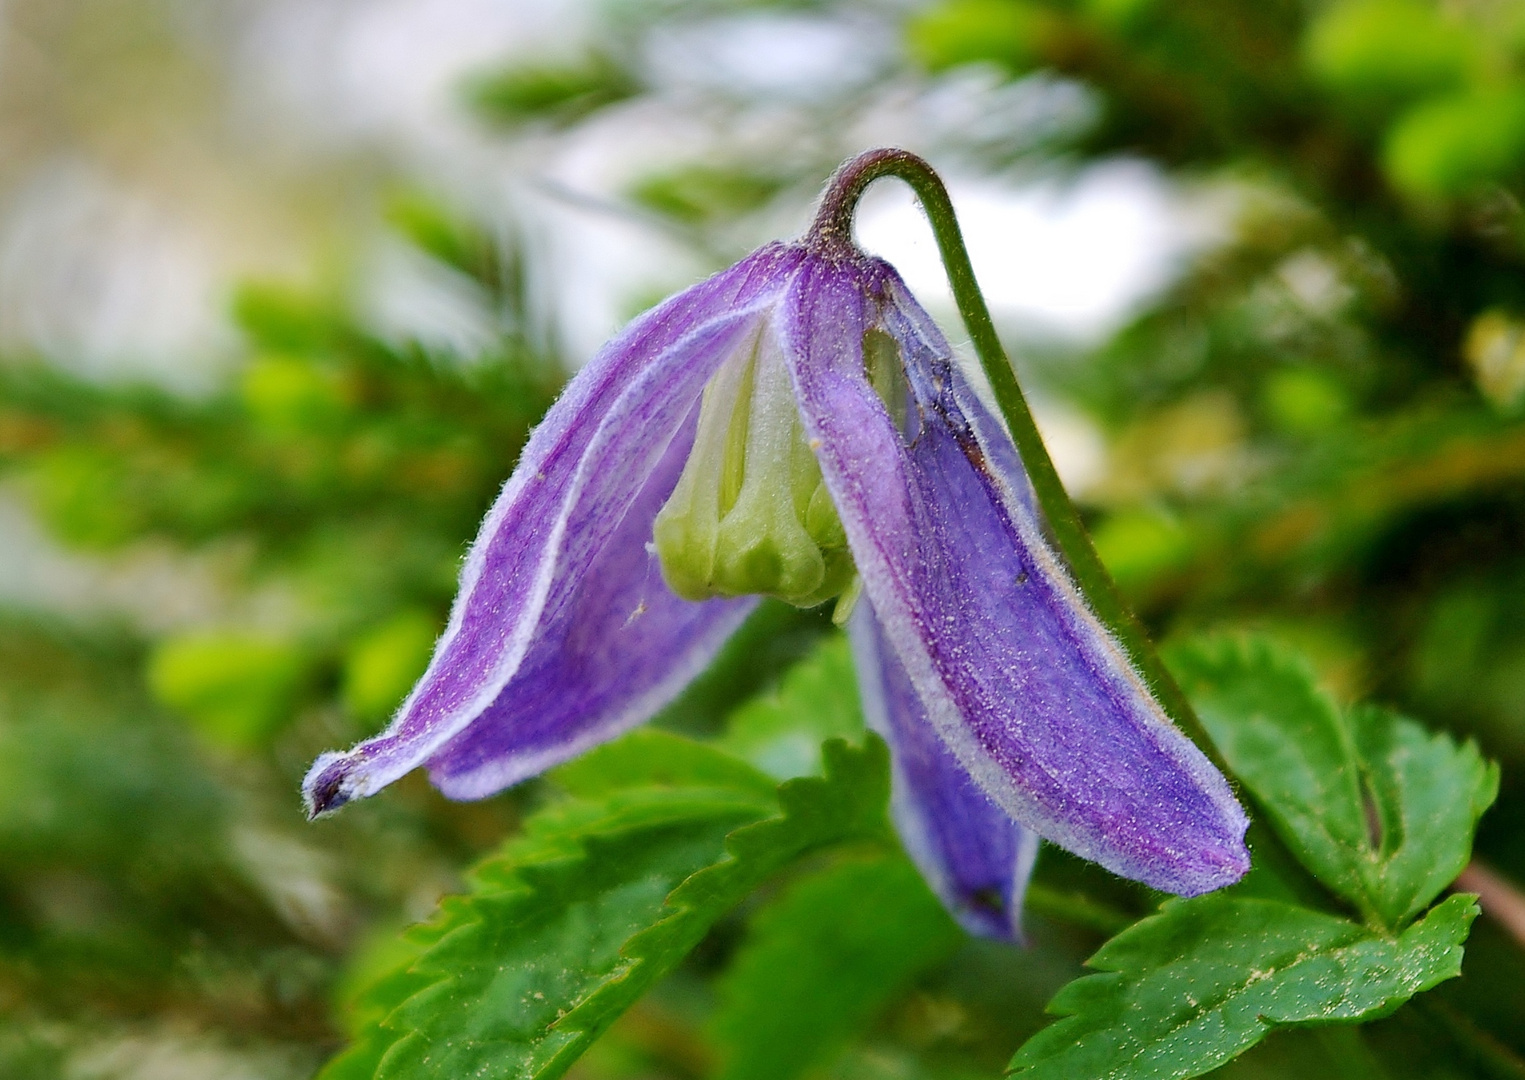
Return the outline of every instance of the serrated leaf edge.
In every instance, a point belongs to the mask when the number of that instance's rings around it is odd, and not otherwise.
[[[789,843],[788,833],[800,816],[830,797],[831,790],[849,774],[871,775],[880,791],[870,801],[882,811],[888,800],[888,748],[881,738],[869,733],[862,748],[853,748],[845,740],[833,739],[822,744],[825,776],[794,778],[778,786],[779,814],[734,830],[725,840],[725,858],[685,879],[666,899],[670,914],[633,936],[621,950],[629,964],[594,990],[552,1026],[596,1033],[607,1023],[603,999],[615,993],[642,965],[656,963],[659,969],[653,980],[665,972],[652,953],[671,953],[662,943],[684,933],[683,920],[711,906],[717,915],[735,905],[772,874],[800,856],[827,844],[885,836],[883,820],[852,823],[836,834],[800,837]],[[703,921],[690,942],[680,946],[680,955],[686,955],[712,923],[713,919]],[[600,1018],[587,1022],[589,1012]]]
[[[1254,1047],[1275,1029],[1357,1023],[1383,1018],[1408,1000],[1461,973],[1463,945],[1472,923],[1481,911],[1474,894],[1456,893],[1434,906],[1402,932],[1390,933],[1344,919],[1356,937],[1337,948],[1347,948],[1363,937],[1398,943],[1407,938],[1423,939],[1429,917],[1447,907],[1460,907],[1465,917],[1458,940],[1445,946],[1445,952],[1455,956],[1450,971],[1418,981],[1409,989],[1393,996],[1398,999],[1355,1016],[1321,1020],[1277,1021],[1258,1016],[1255,1037],[1222,1058],[1205,1063],[1200,1070],[1176,1075],[1190,1078],[1215,1069]],[[1091,990],[1125,981],[1131,969],[1105,966],[1106,948],[1123,936],[1146,931],[1170,915],[1173,908],[1193,901],[1175,900],[1162,905],[1161,911],[1138,922],[1103,945],[1085,964],[1097,972],[1080,978],[1064,986],[1045,1011],[1057,1017],[1056,1026],[1081,1013],[1083,1002],[1072,1009],[1054,1007],[1066,992],[1078,997]],[[1200,1020],[1203,1016],[1222,1006],[1237,992],[1274,973],[1282,973],[1316,956],[1300,956],[1294,963],[1232,987],[1210,1003],[1195,1004],[1193,1017],[1167,1030],[1157,1043]],[[1007,1077],[1020,1077],[1041,1066],[1046,1059],[1020,1064],[1021,1047],[1007,1066]],[[1093,1080],[1127,1080],[1129,1072],[1115,1069]],[[1281,901],[1246,898],[1243,902],[1294,907]]]
[[[528,1076],[538,1079],[560,1076],[631,1002],[618,1000],[649,967],[652,984],[696,945],[716,919],[779,869],[808,852],[834,843],[888,837],[885,813],[889,792],[888,746],[871,732],[859,748],[835,738],[822,744],[824,776],[790,779],[777,787],[777,812],[761,820],[738,827],[724,838],[724,858],[684,879],[666,898],[663,918],[632,936],[621,949],[625,961],[544,1030],[569,1036],[569,1041]],[[478,903],[536,889],[521,876],[551,874],[588,858],[584,837],[616,836],[628,823],[600,832],[595,825],[619,816],[613,813],[591,815],[579,837],[528,833],[516,839],[503,854],[478,866],[469,877],[474,891],[448,896],[419,932],[431,940],[407,971],[421,976],[436,975],[396,1004],[378,1024],[380,1029],[397,1031],[390,1021],[410,1002],[448,980],[450,972],[429,970],[429,955],[457,933],[466,932],[482,921],[466,913]],[[831,814],[834,790],[846,783],[850,792],[866,781],[872,785],[868,799],[850,799],[846,805],[856,813],[833,830],[813,833],[807,825],[791,838],[801,819],[822,808]],[[709,797],[728,795],[736,805],[764,806],[752,793],[714,789],[635,789],[595,801],[598,806],[638,799],[641,791],[662,792],[661,802],[671,806],[674,792]],[[386,1059],[414,1033],[402,1030],[378,1060],[377,1074],[385,1073]],[[493,871],[507,862],[513,864],[500,879]]]

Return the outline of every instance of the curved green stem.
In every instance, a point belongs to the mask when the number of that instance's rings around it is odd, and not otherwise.
[[[1154,650],[1095,551],[1088,534],[1051,461],[979,289],[949,195],[932,166],[917,155],[898,149],[877,149],[863,153],[842,165],[828,184],[806,243],[825,253],[858,254],[851,235],[852,215],[864,190],[875,180],[893,176],[907,183],[915,193],[932,228],[955,301],[1000,410],[1029,475],[1049,531],[1077,583],[1098,617],[1111,631],[1172,719],[1223,768],[1223,762],[1185,697]]]

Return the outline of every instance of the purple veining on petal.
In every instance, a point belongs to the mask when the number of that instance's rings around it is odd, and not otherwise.
[[[1022,900],[1038,850],[1039,836],[1016,823],[976,785],[935,732],[905,671],[883,641],[882,630],[869,602],[861,601],[849,625],[864,712],[870,727],[884,737],[892,749],[893,775],[892,814],[905,848],[935,893],[965,929],[979,936],[1018,941]]]
[[[581,574],[574,594],[558,613],[544,619],[522,664],[493,703],[428,761],[431,780],[450,799],[482,798],[569,759],[651,717],[704,668],[756,604],[755,598],[717,599],[696,603],[680,599],[667,588],[656,557],[649,548],[654,518],[676,484],[693,443],[695,407],[681,435],[674,439],[619,527]]]
[[[385,732],[343,754],[322,754],[302,785],[311,812],[323,812],[371,794],[423,762],[496,700],[536,639],[542,622],[568,603],[583,574],[618,526],[722,359],[759,326],[801,254],[795,249],[772,244],[730,269],[670,299],[637,320],[580,371],[533,434],[515,470],[483,524],[465,564],[451,619],[427,670]]]
[[[922,421],[907,446],[862,371],[862,336],[896,292],[894,271],[883,263],[817,260],[800,268],[785,304],[786,348],[805,424],[848,537],[869,600],[941,739],[986,792],[1016,819],[1053,841],[1124,876],[1186,896],[1229,885],[1249,868],[1242,837],[1247,823],[1226,782],[1196,746],[1177,731],[1061,567],[1019,492],[1026,481],[999,477],[1009,453],[987,449],[990,432],[977,431],[958,405],[973,394],[948,356],[934,369],[917,342],[901,341],[917,371],[908,371]],[[905,333],[893,318],[884,328]]]

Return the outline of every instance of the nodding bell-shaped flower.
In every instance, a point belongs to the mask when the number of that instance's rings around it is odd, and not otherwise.
[[[532,436],[468,555],[452,615],[427,670],[386,731],[345,753],[320,756],[303,784],[309,812],[317,815],[376,792],[421,764],[449,798],[484,798],[647,720],[703,669],[764,594],[806,607],[835,599],[852,639],[866,716],[893,751],[895,820],[909,852],[952,912],[974,933],[1012,938],[1039,836],[1155,889],[1190,896],[1231,884],[1248,869],[1244,814],[1219,771],[1172,723],[1050,546],[1027,474],[1009,433],[973,391],[942,335],[889,265],[856,249],[842,222],[823,217],[801,243],[774,243],[640,316],[580,370]]]

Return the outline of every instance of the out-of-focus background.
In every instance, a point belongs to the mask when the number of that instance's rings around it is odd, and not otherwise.
[[[1062,472],[1119,582],[1159,637],[1205,627],[1255,627],[1307,651],[1340,696],[1378,698],[1478,740],[1504,764],[1505,792],[1480,841],[1493,866],[1525,880],[1525,800],[1514,779],[1525,752],[1525,8],[1508,0],[800,0],[7,0],[0,8],[0,1078],[306,1078],[341,1044],[347,995],[401,925],[424,916],[537,797],[535,785],[480,804],[449,805],[418,776],[330,821],[305,823],[295,789],[311,758],[378,729],[420,671],[448,608],[459,558],[531,426],[568,374],[633,313],[773,238],[798,234],[824,177],[851,152],[893,143],[927,155],[949,180],[980,277]],[[845,1077],[994,1076],[1098,938],[1035,920],[1028,953],[979,947],[915,989],[823,1069]],[[586,1078],[710,1075],[705,974],[733,925],[577,1066]],[[767,609],[747,651],[667,718],[693,730],[774,679],[824,626],[820,618]],[[864,200],[859,239],[895,264],[959,341],[930,236],[904,189],[885,183]],[[1484,922],[1448,998],[1518,1050],[1525,958]],[[1232,1067],[1246,1077],[1319,1072],[1289,1035]]]

